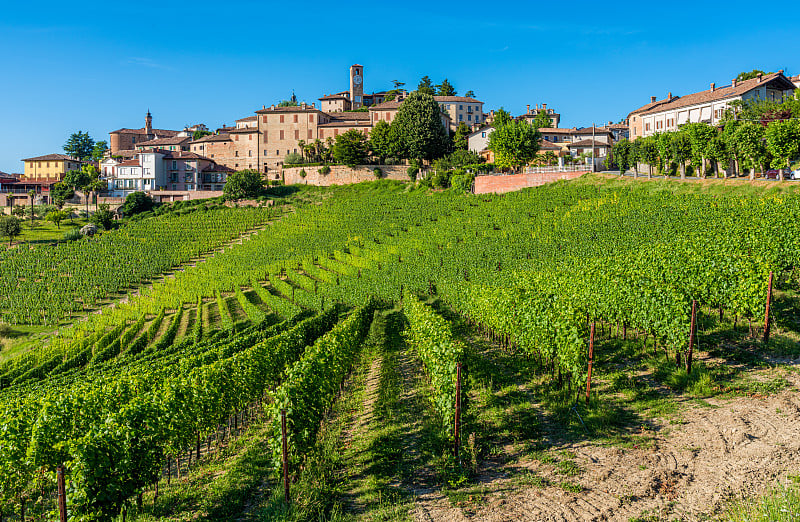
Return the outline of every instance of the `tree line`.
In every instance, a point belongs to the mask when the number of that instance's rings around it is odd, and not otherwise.
[[[621,140],[612,147],[612,161],[623,173],[632,167],[638,175],[639,165],[647,165],[647,174],[675,175],[685,178],[688,172],[704,177],[712,174],[718,177],[722,172],[737,177],[747,171],[751,180],[755,178],[756,172],[765,172],[769,168],[779,169],[779,179],[784,180],[784,169],[791,169],[791,162],[800,155],[800,99],[796,96],[781,102],[763,100],[737,101],[727,110],[719,124],[713,125],[703,122],[694,122],[681,125],[677,131],[658,133],[632,141]]]

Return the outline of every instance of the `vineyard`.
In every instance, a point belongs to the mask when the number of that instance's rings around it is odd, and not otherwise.
[[[796,289],[800,281],[800,195],[673,190],[670,185],[587,177],[502,196],[473,196],[423,190],[383,181],[290,196],[293,210],[225,209],[141,220],[94,239],[4,252],[0,265],[3,288],[0,310],[6,323],[60,326],[45,342],[0,364],[0,520],[57,520],[64,505],[69,520],[245,519],[470,518],[497,520],[535,515],[535,519],[634,519],[642,514],[693,519],[722,507],[722,495],[693,500],[686,476],[652,474],[650,490],[613,493],[591,485],[609,478],[585,478],[592,460],[575,461],[586,446],[610,459],[605,449],[617,445],[639,453],[652,446],[658,423],[679,420],[677,401],[784,394],[793,382],[784,362],[800,355]],[[198,496],[191,509],[178,500],[208,467],[222,462],[233,467],[217,474],[218,487]],[[794,441],[769,454],[785,466],[781,476],[798,472]],[[539,491],[540,502],[518,496],[505,508],[504,492],[516,489]],[[731,493],[753,493],[773,484],[762,477]],[[795,421],[800,403],[780,395]],[[133,288],[137,294],[120,301],[118,295]],[[620,456],[619,466],[637,467]]]

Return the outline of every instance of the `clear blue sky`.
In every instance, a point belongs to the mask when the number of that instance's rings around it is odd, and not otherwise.
[[[800,5],[796,2],[635,2],[456,2],[369,2],[365,3],[228,1],[156,2],[146,0],[135,2],[7,2],[0,17],[0,109],[0,172],[22,172],[21,158],[59,152],[71,131],[88,131],[95,140],[108,140],[108,132],[123,127],[141,127],[148,107],[153,113],[155,127],[173,129],[200,122],[214,128],[252,114],[254,110],[289,97],[293,88],[300,100],[315,101],[320,95],[348,88],[348,67],[355,62],[364,65],[366,91],[388,89],[395,78],[413,88],[426,73],[438,84],[446,76],[461,94],[472,89],[488,109],[503,107],[517,115],[529,104],[544,103],[562,113],[562,126],[583,126],[620,119],[654,95],[663,98],[669,90],[677,95],[707,89],[710,81],[722,86],[743,69],[784,70],[792,74],[800,73]]]

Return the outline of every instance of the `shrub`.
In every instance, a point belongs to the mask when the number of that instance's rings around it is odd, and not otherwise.
[[[326,175],[330,173],[331,170],[329,166],[327,165],[325,165],[318,169],[318,173],[322,175]]]
[[[301,154],[297,153],[290,153],[285,156],[284,161],[284,165],[289,164],[301,164],[305,163],[304,158]]]
[[[81,236],[79,228],[74,228],[70,230],[69,230],[64,234],[63,239],[67,241],[72,241],[80,239],[83,236]]]
[[[140,213],[149,211],[157,206],[153,199],[148,195],[143,192],[138,191],[132,193],[127,196],[125,202],[120,209],[124,216],[127,217]]]
[[[382,171],[380,168],[376,168],[372,170],[375,177],[375,179],[380,179],[382,176]]]
[[[299,174],[301,178],[305,178],[307,174],[305,170],[303,169],[302,168],[299,172]]]
[[[411,181],[416,181],[419,170],[419,168],[413,165],[408,167],[407,172],[408,175]]]

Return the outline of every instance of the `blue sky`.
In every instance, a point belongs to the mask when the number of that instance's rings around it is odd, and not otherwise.
[[[424,74],[438,83],[446,76],[461,94],[472,89],[488,109],[503,107],[518,115],[529,104],[545,103],[562,114],[562,126],[584,126],[623,118],[631,110],[670,91],[678,95],[706,89],[711,81],[723,86],[740,71],[756,68],[800,74],[799,3],[773,2],[765,14],[757,2],[564,2],[420,2],[416,0],[356,4],[325,2],[154,2],[147,0],[135,2],[17,2],[5,4],[0,18],[0,110],[0,172],[22,172],[21,158],[59,152],[71,131],[84,130],[97,140],[108,140],[108,132],[123,127],[141,127],[148,107],[157,128],[178,129],[200,121],[215,129],[296,93],[299,99],[311,102],[324,94],[347,89],[349,65],[364,64],[366,91],[388,89],[395,78],[413,88]]]

